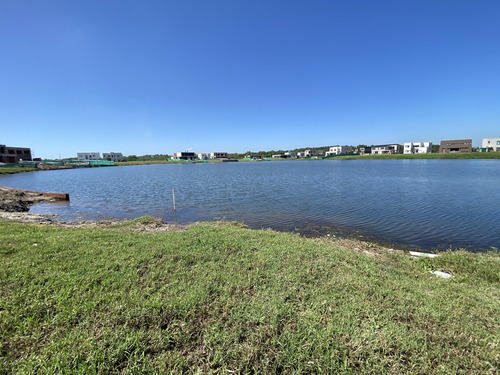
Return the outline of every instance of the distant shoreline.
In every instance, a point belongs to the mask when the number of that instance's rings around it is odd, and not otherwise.
[[[439,153],[417,154],[402,154],[380,155],[367,155],[363,156],[359,155],[347,155],[332,157],[324,159],[320,158],[316,159],[309,158],[289,159],[269,158],[269,160],[264,160],[273,162],[280,161],[306,161],[310,160],[314,161],[323,160],[393,160],[413,160],[417,159],[425,160],[438,159],[471,160],[496,159],[500,159],[500,152],[489,152],[487,153],[473,152],[471,153]],[[115,165],[119,166],[136,165],[167,164],[184,164],[186,162],[162,160],[151,160],[149,161],[116,162]],[[256,161],[250,160],[238,159],[239,162],[254,162]],[[209,160],[208,163],[218,163],[221,161],[215,160]]]
[[[336,156],[324,159],[320,158],[315,159],[311,158],[287,159],[270,158],[261,161],[238,159],[238,162],[250,163],[253,162],[264,162],[269,161],[273,162],[284,161],[311,161],[326,160],[330,161],[341,160],[495,160],[500,159],[500,152],[489,152],[485,153],[477,152],[469,153],[439,153],[417,154],[401,154],[379,155],[348,155]],[[133,161],[115,162],[115,166],[149,165],[166,164],[193,164],[183,161],[157,160],[149,160],[147,161]],[[0,175],[37,171],[42,170],[37,168],[19,167],[0,167]],[[221,160],[208,160],[207,163],[221,163]],[[42,169],[46,171],[51,169]]]

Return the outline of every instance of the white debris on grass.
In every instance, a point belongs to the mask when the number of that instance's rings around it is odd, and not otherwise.
[[[410,251],[410,255],[414,257],[425,257],[434,258],[439,256],[438,254],[426,253],[419,252],[415,251]]]
[[[430,273],[436,275],[436,276],[444,278],[444,279],[448,279],[453,277],[453,275],[440,271],[430,271]]]

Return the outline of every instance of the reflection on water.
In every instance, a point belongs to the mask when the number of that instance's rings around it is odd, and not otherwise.
[[[496,160],[389,160],[331,161],[295,161],[137,166],[37,172],[0,177],[0,185],[34,190],[70,193],[70,203],[42,204],[33,207],[32,212],[58,215],[63,220],[95,220],[113,217],[132,218],[144,215],[151,215],[182,224],[204,220],[222,219],[242,221],[252,228],[271,228],[310,234],[334,231],[341,233],[357,233],[408,246],[418,246],[426,248],[445,248],[451,245],[475,249],[486,249],[492,246],[500,247],[499,219],[500,215],[500,162]],[[173,211],[172,189],[176,190],[176,218]]]

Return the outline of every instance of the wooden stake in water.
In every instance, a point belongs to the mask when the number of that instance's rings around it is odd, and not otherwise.
[[[172,192],[173,200],[173,205],[174,211],[176,211],[175,198],[175,193],[173,188]]]

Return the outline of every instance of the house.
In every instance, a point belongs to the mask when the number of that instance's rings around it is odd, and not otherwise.
[[[296,154],[293,152],[285,152],[282,156],[282,158],[287,158],[285,159],[291,158],[292,158],[292,159],[296,157]]]
[[[123,161],[124,159],[122,153],[111,152],[109,153],[103,153],[103,158],[104,160],[115,161]]]
[[[273,157],[271,158],[282,158],[282,155],[280,154],[276,154],[271,156]]]
[[[297,154],[297,158],[305,158],[306,154],[305,156],[305,152],[298,152]]]
[[[464,139],[460,140],[447,140],[441,141],[441,143],[439,149],[439,153],[447,153],[468,152],[472,152],[472,139]]]
[[[500,151],[500,138],[486,138],[482,140],[482,150],[483,152],[496,151]]]
[[[385,145],[380,145],[372,146],[371,149],[371,154],[373,155],[394,154],[401,154],[402,152],[403,146],[399,144],[387,144]]]
[[[0,145],[0,162],[5,163],[17,163],[20,161],[32,161],[32,157],[30,148],[12,147],[4,145]]]
[[[246,155],[246,158],[248,159],[259,160],[263,160],[262,155],[254,154],[250,155]]]
[[[203,160],[207,160],[209,159],[209,155],[208,155],[205,153],[198,153],[198,159]]]
[[[305,151],[305,157],[309,157],[316,156],[320,155],[323,151],[322,150],[312,149],[308,149],[306,150]]]
[[[403,153],[406,154],[416,154],[431,153],[432,151],[432,142],[407,142],[405,143],[404,144],[404,149]]]
[[[189,160],[195,160],[196,158],[196,154],[195,152],[191,152],[188,151],[184,152],[176,152],[172,158],[172,159]]]
[[[81,153],[77,153],[77,156],[78,160],[86,161],[93,160],[99,160],[101,159],[100,154],[99,152],[79,152]]]
[[[330,147],[329,151],[326,152],[326,156],[333,155],[345,154],[353,151],[353,148],[350,146],[332,146],[334,147]]]
[[[372,150],[372,147],[360,147],[358,151],[359,151],[360,155],[364,156],[366,155],[370,155]]]
[[[210,154],[210,158],[211,160],[220,159],[227,159],[228,157],[228,153],[226,152],[213,152],[211,153]]]

